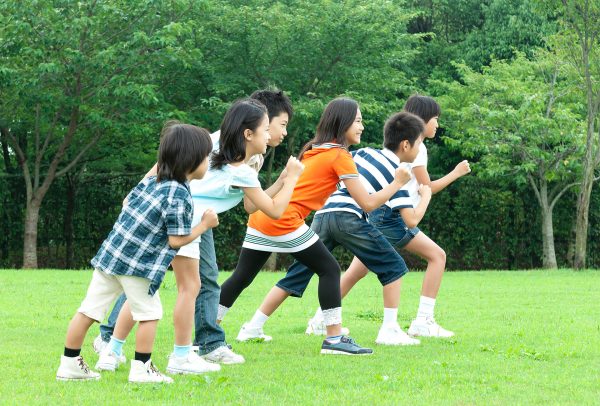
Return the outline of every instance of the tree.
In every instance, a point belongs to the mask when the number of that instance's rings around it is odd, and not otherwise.
[[[571,63],[579,75],[580,79],[580,85],[585,95],[586,125],[586,139],[580,190],[577,201],[577,207],[575,221],[575,239],[573,265],[576,269],[585,268],[586,262],[590,199],[593,185],[595,180],[595,172],[600,164],[600,126],[598,122],[600,111],[600,3],[596,1],[584,0],[561,0],[558,6],[558,11],[562,18],[563,30],[555,39],[561,46],[564,60]]]
[[[40,206],[55,179],[68,173],[108,133],[113,137],[124,134],[121,130],[130,128],[132,122],[139,123],[134,129],[127,130],[126,134],[147,133],[149,125],[143,124],[160,114],[161,101],[152,78],[152,71],[156,69],[156,55],[168,51],[169,45],[175,42],[181,28],[173,22],[184,13],[188,3],[172,1],[168,3],[141,0],[100,2],[42,1],[29,0],[20,2],[9,1],[0,3],[0,56],[2,63],[0,70],[0,87],[2,94],[0,105],[0,128],[22,171],[26,192],[23,268],[37,268],[37,230]]]
[[[464,65],[457,65],[462,81],[443,86],[448,96],[441,98],[450,122],[448,143],[461,151],[463,155],[475,158],[477,171],[481,176],[495,178],[511,175],[517,183],[529,183],[539,206],[542,220],[543,267],[548,268],[558,268],[554,245],[553,210],[560,198],[572,187],[578,184],[579,162],[583,152],[583,131],[578,113],[580,109],[572,78],[567,75],[567,70],[552,55],[543,54],[532,62],[520,53],[513,62],[495,61],[480,74]]]

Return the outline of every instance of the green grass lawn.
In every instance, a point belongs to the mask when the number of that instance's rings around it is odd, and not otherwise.
[[[381,287],[372,275],[356,286],[344,302],[344,323],[360,344],[373,346],[375,354],[369,357],[323,356],[319,354],[321,338],[303,335],[306,322],[317,306],[315,279],[304,299],[291,299],[266,323],[265,332],[273,336],[272,343],[235,343],[234,339],[241,324],[251,317],[264,295],[283,274],[261,273],[250,288],[245,291],[224,321],[224,327],[235,350],[246,357],[245,365],[223,366],[222,372],[201,376],[176,376],[173,385],[133,385],[127,383],[129,364],[115,373],[104,373],[99,382],[57,382],[55,378],[68,322],[82,300],[91,277],[91,271],[80,272],[51,270],[37,271],[0,270],[0,358],[3,372],[0,381],[0,403],[91,404],[135,403],[258,404],[358,404],[392,404],[405,403],[428,404],[591,404],[600,402],[600,272],[546,271],[518,272],[466,272],[445,274],[435,316],[440,324],[458,334],[452,339],[425,339],[417,347],[382,347],[374,344],[382,316]],[[172,310],[176,292],[173,274],[169,273],[161,292],[165,316],[159,327],[153,360],[164,372],[172,345]],[[406,329],[417,309],[422,273],[411,273],[405,278],[399,316],[400,325]],[[92,367],[98,359],[90,344],[99,330],[93,325],[81,353]],[[124,346],[128,358],[134,354],[133,334]]]

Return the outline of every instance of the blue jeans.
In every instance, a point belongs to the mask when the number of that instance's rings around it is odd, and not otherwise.
[[[201,289],[195,304],[195,336],[194,345],[199,346],[199,354],[206,354],[221,346],[226,345],[224,330],[216,323],[216,319],[220,295],[220,287],[218,283],[218,267],[216,261],[216,257],[212,230],[210,229],[202,235],[200,246],[200,269]],[[126,299],[124,293],[118,299],[108,319],[107,324],[100,325],[100,333],[104,341],[109,341],[113,333],[116,322],[120,311]]]
[[[383,234],[367,221],[350,212],[336,211],[315,215],[311,227],[330,252],[338,245],[345,247],[361,260],[367,268],[376,274],[380,282],[384,286],[401,278],[408,270],[404,261]],[[301,297],[308,285],[313,274],[302,264],[296,261],[290,266],[285,277],[275,285],[296,297]]]
[[[387,239],[395,248],[402,248],[412,240],[420,231],[418,227],[410,228],[405,224],[399,212],[395,211],[384,205],[369,214],[369,222],[375,226]]]

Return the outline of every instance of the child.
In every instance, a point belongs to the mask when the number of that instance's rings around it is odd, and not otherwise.
[[[418,255],[427,261],[427,268],[422,286],[420,302],[416,317],[412,322],[408,331],[410,336],[435,337],[452,337],[454,333],[439,326],[434,318],[434,310],[435,302],[445,267],[446,252],[416,227],[424,214],[416,215],[409,215],[410,211],[402,210],[398,213],[391,210],[386,205],[370,214],[370,222],[387,237],[390,242],[398,248],[403,248]],[[413,176],[407,187],[414,199],[413,206],[418,207],[421,198],[417,192],[419,185],[430,185],[432,194],[437,193],[460,177],[470,173],[469,163],[465,160],[458,164],[454,170],[439,180],[431,182],[426,168],[427,164],[427,150],[423,142],[417,157],[412,165]],[[440,107],[435,100],[427,96],[413,95],[407,101],[404,107],[404,111],[410,112],[422,118],[425,123],[424,138],[434,138],[438,124],[438,118],[441,111]],[[342,277],[341,286],[343,294],[349,292],[354,285],[368,273],[368,269],[356,256],[346,273]],[[315,332],[319,334],[323,333],[322,318],[318,309],[316,316],[308,322],[307,333]]]
[[[216,321],[220,292],[220,287],[218,283],[218,272],[212,230],[207,230],[202,236],[200,243],[200,267],[199,271],[201,284],[200,293],[196,298],[195,309],[195,332],[194,345],[200,355],[210,362],[226,364],[239,364],[245,362],[244,356],[235,353],[226,343],[224,331]],[[279,146],[287,134],[287,126],[293,115],[293,110],[290,99],[280,90],[257,90],[249,98],[262,102],[267,107],[269,119],[269,137],[268,146],[273,148]],[[119,312],[125,300],[124,294],[118,300],[112,311],[107,324],[99,326],[101,334],[94,340],[94,348],[99,354],[110,340]],[[256,154],[248,160],[247,164],[258,173],[261,168],[265,159],[262,154]],[[273,196],[282,188],[286,175],[284,171],[271,187],[265,191],[269,196]],[[220,130],[210,135],[213,142],[213,152],[219,149]],[[155,175],[155,167],[146,176]]]
[[[384,320],[375,343],[387,345],[410,345],[419,344],[418,340],[409,337],[398,325],[397,316],[402,276],[408,271],[404,261],[382,233],[366,220],[363,210],[352,198],[346,188],[343,187],[331,195],[321,210],[315,214],[311,227],[331,252],[338,245],[343,246],[363,261],[369,269],[375,273],[383,287],[384,307]],[[425,123],[418,117],[410,113],[402,112],[393,115],[387,121],[384,128],[384,150],[364,148],[352,153],[357,166],[361,182],[370,193],[374,193],[386,186],[393,180],[394,172],[403,162],[411,163],[418,154]],[[284,278],[277,283],[265,298],[258,310],[269,317],[283,302],[289,295],[301,297],[310,281],[312,274],[305,266],[296,261],[292,265]],[[423,186],[420,192],[423,198],[416,209],[412,209],[412,203],[406,185],[388,200],[385,205],[391,210],[408,210],[424,213],[431,194],[428,186]],[[341,290],[342,298],[348,293]],[[407,172],[407,181],[411,177]]]
[[[228,210],[237,205],[245,196],[259,210],[272,218],[279,218],[286,208],[303,166],[296,158],[290,157],[286,169],[286,176],[282,187],[273,198],[260,188],[257,172],[248,166],[247,162],[255,155],[265,153],[269,136],[268,130],[269,122],[266,107],[255,99],[244,99],[233,103],[222,121],[218,152],[212,153],[210,169],[202,181],[191,182],[190,186],[194,204],[194,217],[193,224],[198,221],[202,213],[209,207],[220,213]],[[178,288],[178,295],[174,313],[175,341],[174,350],[169,359],[167,373],[196,374],[219,370],[221,366],[206,361],[191,350],[191,336],[194,320],[195,303],[200,287],[199,268],[199,241],[195,240],[181,248],[172,262]],[[115,351],[115,342],[123,342],[135,323],[126,301],[119,315],[111,341],[100,357],[99,367],[112,370],[118,368],[120,353]]]
[[[172,379],[161,374],[151,362],[151,354],[158,321],[162,316],[162,307],[157,290],[162,282],[166,269],[179,248],[197,238],[201,233],[218,224],[217,215],[212,211],[205,212],[201,222],[191,228],[193,208],[188,181],[204,177],[208,167],[207,157],[211,150],[211,142],[207,131],[190,125],[172,123],[164,128],[158,154],[158,176],[144,179],[128,194],[128,203],[123,209],[113,229],[91,262],[95,269],[86,297],[70,323],[66,336],[64,352],[56,376],[58,380],[79,380],[100,379],[100,374],[91,370],[79,354],[87,331],[94,321],[99,322],[103,320],[112,302],[123,292],[128,296],[134,319],[140,323],[137,333],[135,359],[131,361],[130,382],[171,383]]]
[[[315,233],[305,224],[304,219],[314,210],[321,208],[326,199],[335,189],[338,182],[343,180],[352,196],[364,210],[370,211],[387,201],[406,181],[406,171],[396,170],[394,180],[379,192],[369,195],[358,179],[358,172],[350,154],[346,149],[348,145],[358,144],[363,130],[362,117],[357,103],[353,99],[339,98],[329,103],[325,109],[318,125],[315,138],[305,145],[299,156],[306,169],[298,181],[288,208],[279,220],[273,221],[260,212],[254,213],[249,219],[247,232],[235,272],[222,286],[218,320],[221,320],[240,294],[253,280],[272,252],[287,252],[319,276],[319,298],[323,311],[328,337],[323,341],[321,353],[357,355],[373,353],[371,349],[362,347],[349,337],[341,336],[341,302],[339,284],[340,269],[338,263]],[[258,311],[251,322],[243,326],[238,338],[244,340],[250,338],[269,339],[257,325],[268,317]]]

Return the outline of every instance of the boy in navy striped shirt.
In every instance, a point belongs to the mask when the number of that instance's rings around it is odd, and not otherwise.
[[[404,261],[384,235],[367,221],[367,215],[350,195],[344,185],[331,195],[321,210],[315,214],[311,227],[330,251],[340,244],[362,260],[368,268],[376,274],[383,287],[384,305],[384,322],[376,341],[380,344],[393,345],[410,345],[419,344],[418,340],[411,338],[401,330],[396,320],[401,286],[401,278],[408,270]],[[375,193],[391,183],[397,168],[413,161],[418,153],[424,129],[424,122],[418,117],[408,112],[400,112],[389,118],[384,127],[384,149],[363,148],[353,153],[361,181],[370,194]],[[259,310],[269,317],[288,296],[301,297],[311,278],[313,273],[300,263],[294,261],[286,276],[267,294]],[[393,210],[413,209],[412,200],[405,185],[385,204]],[[424,213],[432,193],[427,185],[420,188],[421,202],[417,208]]]

